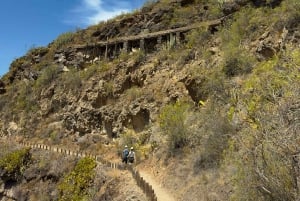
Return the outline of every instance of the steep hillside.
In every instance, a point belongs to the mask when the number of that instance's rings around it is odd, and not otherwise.
[[[299,173],[300,77],[300,2],[296,0],[230,0],[226,1],[202,0],[162,0],[147,3],[139,10],[73,33],[64,33],[46,47],[33,48],[26,55],[13,61],[9,72],[0,80],[0,136],[13,136],[19,140],[62,146],[100,154],[107,159],[117,161],[124,144],[135,147],[137,157],[136,168],[150,176],[178,200],[299,200]],[[1,176],[3,189],[27,187],[41,182],[48,183],[54,194],[46,199],[62,200],[67,193],[58,185],[64,182],[62,178],[49,176],[49,170],[43,170],[39,177],[36,172],[33,180],[27,179],[34,171],[41,171],[41,161],[24,165],[25,171],[18,172],[22,179],[8,180]],[[119,188],[128,177],[110,176],[100,181],[97,176],[94,183],[104,197],[96,197],[97,192],[78,196],[90,196],[89,199],[107,200],[106,194],[121,200],[116,184]],[[67,174],[76,170],[76,160],[70,167],[62,167],[60,174]],[[44,195],[37,192],[32,200],[41,200]],[[137,200],[146,199],[136,191]],[[4,197],[5,191],[0,189],[0,196]],[[27,191],[26,197],[33,196]],[[47,168],[53,169],[50,163]]]

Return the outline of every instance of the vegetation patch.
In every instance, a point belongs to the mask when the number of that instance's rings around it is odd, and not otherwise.
[[[162,110],[159,116],[159,123],[160,127],[165,135],[167,136],[167,138],[171,152],[174,152],[179,149],[184,147],[188,142],[187,122],[186,121],[189,108],[189,104],[182,102],[178,101],[174,104],[170,104],[165,106]]]
[[[56,49],[60,49],[64,47],[74,41],[75,33],[71,32],[68,32],[64,33],[59,36],[58,37],[53,43],[53,48]]]
[[[5,170],[5,173],[8,178],[18,179],[19,177],[25,169],[31,159],[30,148],[24,148],[26,149],[22,149],[11,152],[5,155],[1,158],[0,159],[0,167]]]
[[[94,159],[90,158],[83,158],[78,161],[78,162],[73,171],[72,171],[68,174],[64,176],[63,180],[60,183],[58,187],[60,194],[59,200],[62,201],[67,201],[71,200],[76,201],[88,200],[88,198],[92,195],[89,195],[89,188],[92,184],[95,176],[95,172],[94,168],[96,167],[96,163]]]

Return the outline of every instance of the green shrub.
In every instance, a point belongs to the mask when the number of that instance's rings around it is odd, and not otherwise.
[[[122,143],[121,144],[121,148],[123,148],[126,144],[129,147],[135,147],[135,149],[138,145],[139,147],[139,137],[134,130],[129,130],[127,131],[121,135],[121,139]]]
[[[109,82],[105,82],[104,85],[105,91],[108,97],[109,96],[113,96],[114,88],[114,82],[112,81],[107,81]]]
[[[203,27],[205,26],[198,28],[193,30],[187,34],[186,39],[187,40],[186,47],[189,48],[195,48],[204,50],[207,45],[207,41],[211,38],[211,34],[207,29],[207,27]]]
[[[145,51],[139,50],[135,52],[131,55],[131,57],[134,61],[136,65],[142,63],[144,60],[145,62],[146,57],[145,53],[143,52]]]
[[[35,83],[37,88],[43,88],[50,85],[55,79],[57,79],[59,71],[58,66],[54,65],[53,65],[46,67],[42,72],[42,73],[38,78]]]
[[[124,61],[128,61],[131,56],[128,52],[124,51],[121,51],[120,55],[118,57],[118,61],[116,62]]]
[[[204,111],[200,114],[199,123],[201,127],[199,130],[197,135],[203,135],[198,138],[200,146],[201,151],[197,160],[195,164],[195,168],[204,169],[213,167],[217,167],[222,163],[223,157],[224,152],[229,146],[228,142],[235,133],[234,128],[228,120],[224,112],[220,111],[220,106],[212,104],[210,106],[206,104]]]
[[[15,69],[16,68],[17,68],[31,64],[29,63],[31,62],[27,60],[29,59],[25,56],[22,56],[22,57],[15,59],[11,64],[10,71]]]
[[[97,74],[97,73],[99,66],[98,64],[93,64],[89,66],[85,69],[87,70],[81,72],[81,78],[85,80],[87,80],[94,75]]]
[[[244,99],[244,103],[247,108],[249,118],[255,119],[257,112],[271,103],[275,103],[280,97],[284,96],[285,91],[284,89],[288,84],[290,77],[285,73],[290,73],[287,67],[286,70],[288,71],[281,71],[277,69],[277,65],[285,65],[287,64],[282,64],[278,57],[273,59],[273,60],[262,62],[253,70],[253,72],[245,82],[242,88],[242,93],[239,95]]]
[[[235,56],[231,55],[232,56],[227,56],[224,66],[223,70],[226,75],[226,76],[231,77],[250,73],[253,67],[254,59],[252,61],[250,56],[245,56],[242,54],[237,55],[237,53]]]
[[[194,77],[196,81],[194,94],[196,103],[199,104],[199,101],[204,101],[210,97],[216,102],[221,102],[226,103],[229,97],[228,82],[228,81],[222,72],[217,68],[215,68],[215,69],[207,71],[202,71],[202,70],[198,72],[196,71],[194,75],[198,77]]]
[[[297,0],[290,0],[288,1],[283,1],[281,2],[281,6],[279,6],[275,9],[275,13],[279,13],[280,19],[286,23],[288,24],[285,24],[289,26],[292,24],[288,23],[292,21],[290,20],[296,19],[300,17],[300,2]]]
[[[258,115],[262,120],[261,124],[257,127],[243,128],[240,133],[239,138],[235,139],[233,146],[235,147],[232,151],[234,156],[230,156],[232,162],[238,170],[233,177],[235,192],[232,196],[232,200],[248,200],[248,199],[276,201],[285,200],[295,200],[298,196],[297,177],[298,173],[295,172],[298,164],[292,156],[298,145],[295,142],[299,140],[299,138],[294,130],[284,130],[283,127],[294,127],[297,122],[295,122],[289,125],[282,124],[283,120],[274,118],[275,114],[279,116],[278,111],[274,113],[266,113],[265,111]],[[297,161],[299,156],[295,157]]]
[[[100,62],[92,64],[91,65],[87,67],[85,71],[82,71],[81,75],[82,79],[88,80],[91,77],[96,75],[97,74],[103,73],[109,71],[107,70],[111,69],[111,64],[110,64],[106,61],[100,61]]]
[[[159,121],[160,127],[164,133],[167,137],[169,143],[169,147],[172,152],[185,146],[188,142],[188,134],[186,122],[189,106],[188,104],[183,102],[178,101],[174,104],[170,104],[165,106],[162,110],[159,116]]]
[[[143,95],[143,91],[142,89],[135,86],[134,86],[130,88],[125,92],[125,93],[129,101],[132,101],[138,98],[139,98]]]
[[[37,47],[33,46],[33,47],[29,49],[27,55],[39,55],[43,56],[50,50],[46,47]]]
[[[181,7],[175,10],[173,14],[173,16],[171,20],[170,25],[178,25],[185,26],[190,23],[190,21],[197,13],[197,9],[193,6],[189,7]]]
[[[60,49],[66,46],[67,45],[71,44],[74,40],[75,33],[71,32],[67,32],[65,33],[64,33],[58,36],[56,40],[53,43],[54,49]]]
[[[59,144],[62,137],[62,131],[60,130],[54,130],[50,129],[45,131],[45,136],[41,136],[48,139],[50,139],[53,144]]]
[[[3,156],[0,160],[0,167],[4,169],[7,172],[5,173],[12,176],[16,179],[18,178],[28,163],[30,162],[31,158],[30,152],[30,148],[25,148],[23,149],[14,151],[7,154]]]
[[[59,200],[62,201],[68,201],[70,200],[75,201],[79,201],[88,200],[89,196],[88,191],[88,189],[93,181],[95,175],[95,171],[94,168],[96,167],[96,163],[94,159],[90,158],[83,158],[78,161],[78,162],[73,171],[66,175],[60,183],[58,187],[60,194]]]
[[[300,79],[298,69],[300,63],[299,50],[287,48],[283,54],[268,61],[261,62],[246,79],[239,92],[239,97],[236,103],[243,111],[235,110],[235,115],[241,117],[243,126],[239,129],[237,137],[231,139],[230,148],[226,157],[226,161],[230,161],[230,165],[234,165],[237,171],[232,173],[234,190],[231,200],[296,200],[299,196],[298,178],[300,174],[296,171],[299,165],[298,143],[300,139],[298,133],[300,123],[299,120],[299,95]]]
[[[209,6],[208,14],[207,18],[210,19],[214,19],[219,18],[221,17],[223,13],[222,12],[222,8],[224,1],[225,0],[217,0],[219,1],[213,0],[204,0],[206,1],[200,0],[195,0],[197,3],[202,2],[200,3],[205,3],[211,6]]]
[[[32,65],[32,69],[36,71],[41,71],[46,68],[51,65],[51,62],[50,61],[45,59],[46,60],[43,60],[40,62]]]
[[[73,92],[79,90],[82,84],[82,80],[81,79],[80,74],[76,69],[72,69],[68,72],[66,72],[62,74],[61,79],[61,83],[66,91],[71,91]]]
[[[14,103],[14,110],[19,111],[24,111],[27,113],[32,112],[36,112],[39,108],[39,104],[38,106],[37,101],[35,98],[33,89],[31,83],[21,82],[18,86],[18,97],[17,95],[16,100]]]

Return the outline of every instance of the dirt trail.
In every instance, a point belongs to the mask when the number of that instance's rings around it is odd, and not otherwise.
[[[142,170],[139,170],[140,175],[151,185],[152,185],[154,191],[157,197],[157,201],[176,201],[176,200],[172,195],[171,193],[170,193],[165,189],[158,183],[154,179],[151,175],[146,172]]]
[[[157,201],[176,201],[176,200],[172,195],[171,193],[170,193],[165,189],[155,180],[153,176],[150,175],[150,174],[143,170],[140,169],[138,170],[140,174],[145,180],[145,181],[151,185],[157,197]],[[140,198],[144,199],[145,198],[143,194],[141,192],[138,191],[133,193],[134,192],[127,193],[133,197],[128,198],[130,200],[135,200],[140,201]],[[131,191],[133,186],[131,183],[130,185],[126,185],[126,186],[130,186]],[[41,147],[40,147],[42,149],[46,149]],[[100,164],[98,161],[97,164]],[[115,199],[118,200],[118,198]],[[1,142],[1,138],[0,140]],[[55,152],[57,152],[56,150]],[[140,190],[139,188],[138,190]],[[127,200],[127,198],[125,199]]]

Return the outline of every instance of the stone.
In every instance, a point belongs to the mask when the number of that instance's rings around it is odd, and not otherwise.
[[[18,126],[16,122],[9,122],[7,130],[8,135],[11,135],[9,136],[17,134],[20,128]]]

